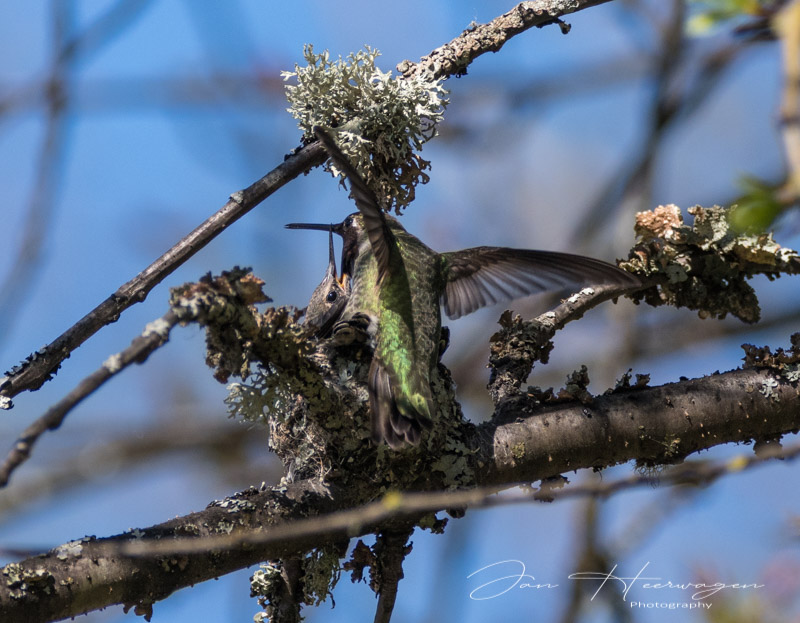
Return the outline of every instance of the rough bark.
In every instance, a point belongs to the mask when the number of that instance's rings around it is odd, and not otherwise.
[[[409,517],[420,519],[427,511],[411,510],[395,513],[384,503],[375,510],[358,510],[327,517],[323,515],[372,501],[362,491],[308,480],[260,491],[253,489],[200,511],[148,528],[103,539],[90,538],[67,543],[44,554],[5,566],[0,587],[0,620],[52,621],[120,603],[147,615],[153,603],[181,588],[266,560],[301,555],[310,548],[346,542],[349,538],[407,525]],[[473,485],[500,488],[521,482],[530,482],[579,468],[600,468],[634,459],[657,464],[679,461],[692,452],[733,441],[769,441],[800,430],[800,389],[768,369],[743,369],[651,388],[630,389],[594,398],[589,405],[574,402],[543,407],[535,405],[532,397],[520,396],[501,403],[492,421],[472,431],[471,453],[476,475]],[[154,553],[146,541],[156,538],[158,551]]]

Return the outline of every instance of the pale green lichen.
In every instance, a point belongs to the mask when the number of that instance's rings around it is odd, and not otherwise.
[[[296,603],[316,606],[326,600],[337,583],[341,574],[341,568],[338,550],[332,546],[312,549],[300,562],[301,581],[302,594],[289,597]],[[283,561],[270,561],[261,566],[250,579],[251,587],[251,597],[257,597],[258,603],[265,611],[254,615],[254,622],[273,620],[276,611],[280,606],[280,599],[287,599],[285,583],[282,573]]]
[[[298,125],[309,139],[313,138],[313,127],[318,126],[334,135],[338,145],[377,194],[399,211],[413,201],[415,185],[429,181],[424,171],[431,165],[414,152],[436,134],[436,125],[442,120],[448,92],[441,86],[441,80],[432,80],[423,75],[405,79],[380,70],[374,62],[381,53],[369,47],[333,61],[327,51],[315,54],[311,44],[304,46],[305,66],[295,65],[295,71],[282,72],[283,80],[296,79],[296,84],[286,86],[286,96],[291,105],[288,110],[298,121]],[[333,167],[328,165],[335,176],[341,173]]]
[[[775,401],[779,401],[779,397],[776,395],[774,390],[780,385],[777,380],[771,377],[767,377],[762,383],[759,391],[762,395]]]
[[[119,372],[123,366],[123,362],[121,354],[114,354],[109,357],[102,365],[112,374]]]
[[[341,570],[338,553],[334,547],[326,547],[313,550],[303,560],[304,574],[305,603],[309,605],[318,605],[327,599],[340,578]]]
[[[637,214],[635,228],[639,241],[632,251],[630,259],[619,266],[658,284],[629,295],[635,301],[643,300],[654,306],[665,304],[697,310],[701,317],[723,318],[730,313],[746,322],[757,322],[760,312],[756,294],[747,281],[756,274],[764,274],[771,278],[783,274],[800,273],[800,258],[796,252],[777,245],[771,234],[743,233],[730,225],[730,210],[717,206],[706,208],[696,206],[687,210],[695,219],[691,226],[685,224],[680,209],[672,204]]]
[[[266,610],[256,614],[253,618],[255,623],[262,623],[270,620],[270,610],[275,599],[274,596],[279,594],[283,584],[283,579],[281,575],[281,571],[276,561],[271,561],[263,565],[250,577],[251,593],[251,597],[257,597],[259,604]]]
[[[770,369],[789,382],[796,383],[800,380],[800,332],[790,335],[791,348],[787,349],[778,347],[774,354],[769,346],[758,347],[750,344],[743,344],[741,348],[745,351],[744,362],[744,368]],[[760,390],[767,398],[772,396],[772,389],[777,386],[777,379],[769,379],[775,383],[765,384]]]
[[[78,541],[72,541],[58,547],[54,551],[56,557],[60,560],[64,561],[70,558],[77,558],[83,554],[83,546],[81,541],[77,540]]]
[[[251,383],[232,383],[227,386],[228,394],[224,399],[230,418],[240,418],[253,423],[264,423],[267,415],[273,410],[279,410],[280,404],[272,389],[267,386],[266,379],[260,375],[255,375]]]
[[[166,339],[170,332],[172,325],[163,318],[159,318],[147,324],[142,334],[142,337],[148,337],[153,334],[157,334]]]
[[[783,374],[784,378],[788,381],[792,383],[797,383],[800,379],[800,364],[788,364],[785,368]]]
[[[2,568],[2,572],[8,592],[11,598],[19,600],[26,599],[34,599],[33,593],[39,592],[49,595],[54,591],[55,582],[55,578],[49,571],[44,568],[29,569],[20,564],[15,563],[11,563]]]

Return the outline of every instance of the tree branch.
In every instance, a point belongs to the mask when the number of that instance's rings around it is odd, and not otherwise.
[[[590,404],[537,408],[537,399],[525,395],[506,401],[496,413],[495,419],[481,429],[482,449],[479,455],[493,457],[483,470],[482,485],[515,481],[530,481],[584,467],[601,468],[635,459],[645,464],[660,464],[680,461],[691,453],[725,443],[770,439],[800,430],[800,392],[797,387],[770,370],[743,369],[646,389],[631,389],[596,397]],[[523,417],[535,411],[536,417]]]
[[[589,467],[597,469],[635,459],[646,466],[677,462],[693,452],[731,441],[757,440],[759,448],[800,429],[800,391],[778,367],[749,368],[654,388],[624,389],[593,398],[584,393],[581,404],[561,396],[544,404],[540,395],[519,391],[531,367],[524,362],[501,381],[494,378],[496,411],[491,421],[477,428],[463,421],[445,369],[440,367],[434,381],[440,426],[424,442],[429,445],[387,457],[383,449],[367,448],[353,432],[364,430],[365,404],[353,388],[360,382],[357,357],[348,362],[350,376],[339,375],[340,387],[332,388],[323,375],[332,358],[312,360],[308,352],[284,347],[296,345],[295,323],[288,311],[272,311],[280,323],[272,323],[268,314],[244,313],[234,321],[223,315],[215,330],[214,344],[231,347],[215,361],[218,379],[234,373],[244,377],[252,362],[262,363],[273,379],[305,365],[286,390],[280,378],[264,393],[284,410],[271,420],[271,444],[280,444],[300,431],[314,461],[320,459],[320,477],[269,489],[251,489],[196,513],[124,535],[70,542],[41,556],[5,566],[0,587],[0,620],[53,620],[120,603],[148,616],[154,603],[175,590],[268,559],[294,559],[311,549],[339,544],[360,533],[396,534],[434,511],[461,506],[488,506],[499,502],[488,494],[520,482],[543,481],[540,497],[548,499],[562,495],[552,486],[562,472]],[[325,159],[318,144],[310,144],[251,187],[239,192],[215,215],[54,342],[0,381],[0,399],[40,386],[72,350],[148,292],[213,237],[285,183]],[[416,65],[401,63],[405,77],[431,72],[438,76],[463,74],[467,65],[481,53],[498,50],[510,37],[531,27],[558,22],[558,16],[609,1],[540,0],[524,3],[485,26],[475,26]],[[620,293],[601,291],[579,297],[536,321],[550,328],[531,339],[543,349],[555,330],[593,306]],[[718,469],[676,468],[675,483],[704,481],[734,469],[727,465]],[[463,490],[450,493],[388,495],[375,503],[376,492],[407,484],[420,490],[439,491],[444,485]],[[392,543],[395,564],[390,566],[389,591],[402,575],[402,542]],[[334,454],[325,425],[361,448],[358,455],[344,445]],[[633,486],[653,479],[639,475],[586,492],[601,495],[613,492],[617,483]],[[654,259],[664,240],[654,235],[651,248],[642,249],[642,261]],[[415,480],[391,479],[385,475],[387,465]],[[229,332],[247,329],[247,342],[227,340]],[[675,275],[659,277],[663,289],[650,292],[665,298],[664,284],[672,284]],[[781,272],[774,263],[759,271],[773,274]],[[699,268],[682,265],[691,280]],[[300,454],[281,454],[300,466]],[[350,471],[340,469],[342,456],[350,460]],[[191,284],[180,295],[198,293]],[[414,472],[405,468],[411,465],[430,468]],[[763,457],[752,457],[745,465],[760,463]],[[796,256],[791,258],[793,269],[800,269]],[[387,591],[386,613],[393,597]],[[796,448],[782,456],[797,456]]]
[[[561,16],[605,3],[612,0],[537,0],[528,2],[522,2],[506,13],[485,24],[473,25],[452,41],[434,50],[415,64],[407,60],[398,63],[397,70],[407,79],[425,74],[431,76],[435,79],[454,75],[458,76],[465,75],[467,66],[479,56],[485,53],[499,51],[510,38],[533,27],[538,27],[558,23]]]
[[[800,390],[770,370],[745,369],[653,388],[632,389],[597,397],[591,405],[554,405],[541,410],[526,395],[505,403],[493,421],[477,429],[467,452],[480,467],[472,485],[490,488],[416,497],[412,494],[393,495],[365,507],[346,510],[369,502],[361,488],[307,480],[265,491],[252,489],[201,511],[146,529],[98,540],[92,538],[68,543],[45,554],[6,566],[2,571],[8,580],[0,585],[0,619],[49,621],[120,603],[146,613],[153,603],[180,588],[269,559],[297,556],[311,548],[334,544],[353,536],[396,529],[433,511],[461,505],[489,505],[487,494],[520,482],[531,482],[581,468],[599,468],[643,457],[654,462],[678,461],[690,453],[732,441],[771,440],[800,429]],[[685,482],[697,482],[702,470],[684,468]],[[748,462],[759,463],[765,457],[752,457]],[[635,482],[653,482],[637,475]]]
[[[411,552],[411,544],[407,541],[413,533],[414,527],[413,525],[402,530],[387,531],[378,535],[374,549],[376,560],[376,567],[374,580],[379,596],[374,623],[390,623],[391,617],[396,600],[399,581],[404,577],[403,568],[404,559]]]
[[[11,408],[10,399],[23,391],[37,389],[50,378],[69,354],[105,325],[115,321],[123,311],[136,303],[143,301],[151,290],[215,237],[277,190],[296,177],[325,161],[325,150],[316,142],[306,146],[286,158],[284,162],[246,189],[233,193],[230,199],[222,208],[180,241],[143,271],[124,285],[50,344],[32,354],[20,365],[8,372],[6,377],[0,378],[0,408]]]
[[[246,189],[234,193],[225,205],[133,279],[122,286],[113,294],[52,342],[29,356],[0,379],[0,410],[13,407],[11,399],[23,391],[37,389],[55,373],[63,360],[102,327],[116,320],[123,311],[144,299],[153,288],[220,233],[281,187],[299,175],[325,162],[325,150],[315,141],[287,157],[283,163]],[[470,62],[487,51],[497,51],[509,38],[534,26],[541,26],[556,22],[559,16],[601,4],[611,0],[537,0],[519,4],[509,12],[486,25],[466,32],[449,43],[434,51],[416,66],[405,60],[398,69],[405,79],[412,76],[434,64],[437,77],[461,75]],[[430,60],[435,56],[447,56],[449,61]]]
[[[29,426],[25,430],[16,441],[0,468],[0,488],[6,486],[13,471],[28,459],[35,443],[45,431],[58,429],[69,412],[83,400],[110,379],[133,363],[143,363],[151,353],[167,341],[171,330],[178,321],[177,315],[171,310],[161,318],[147,326],[142,334],[136,337],[128,348],[110,357],[95,371],[80,382],[76,387]]]

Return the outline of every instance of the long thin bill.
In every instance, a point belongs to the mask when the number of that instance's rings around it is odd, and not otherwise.
[[[286,229],[295,229],[316,230],[329,232],[331,231],[340,235],[341,235],[341,224],[323,224],[301,223],[292,223],[284,225]]]
[[[333,274],[335,278],[336,271],[335,256],[334,250],[333,235],[333,228],[331,225],[329,228],[329,263],[332,268]]]

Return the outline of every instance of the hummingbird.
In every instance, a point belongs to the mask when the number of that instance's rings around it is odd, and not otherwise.
[[[348,282],[344,273],[341,279],[337,277],[333,238],[333,226],[329,226],[329,262],[323,279],[313,293],[306,310],[304,324],[308,325],[314,332],[314,337],[323,338],[329,337],[334,324],[339,320],[348,298]]]
[[[438,359],[442,307],[449,318],[455,319],[488,305],[566,286],[611,284],[629,288],[641,284],[637,277],[603,261],[566,253],[484,246],[439,254],[407,231],[398,220],[383,211],[376,195],[327,133],[314,127],[315,134],[325,147],[334,165],[347,176],[358,212],[349,215],[341,223],[332,225],[296,223],[288,224],[286,228],[324,230],[340,235],[343,240],[341,265],[343,278],[348,280],[348,297],[333,332],[350,322],[369,319],[369,331],[374,337],[374,352],[367,380],[373,442],[379,444],[385,442],[393,449],[419,444],[423,430],[432,428],[433,403],[430,378]]]

